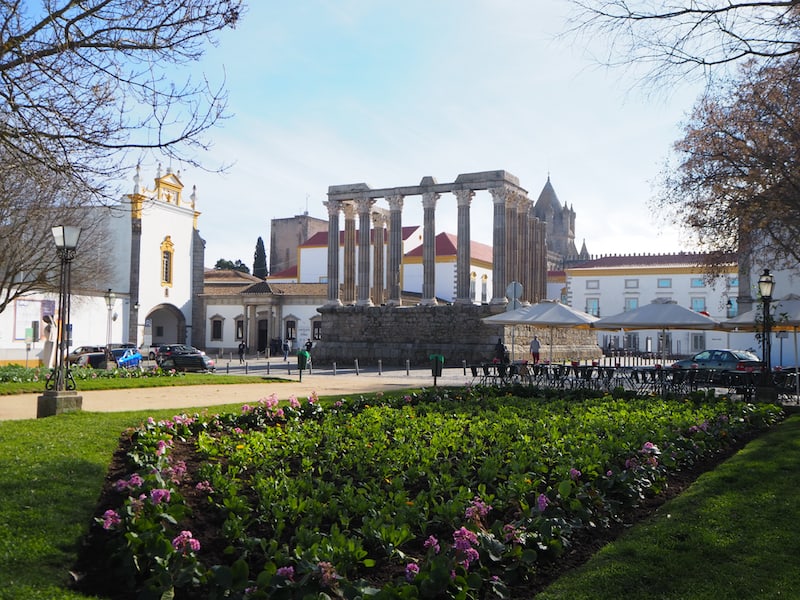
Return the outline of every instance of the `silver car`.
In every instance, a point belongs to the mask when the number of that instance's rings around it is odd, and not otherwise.
[[[737,371],[742,372],[750,370],[757,370],[761,368],[761,361],[758,356],[749,351],[742,350],[720,349],[713,350],[704,350],[687,359],[681,360],[673,363],[672,368],[693,368],[708,369],[722,371]]]

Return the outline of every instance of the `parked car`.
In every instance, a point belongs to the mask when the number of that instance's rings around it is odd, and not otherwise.
[[[141,353],[143,357],[146,357],[150,360],[157,360],[159,347],[163,345],[159,343],[154,343],[149,345],[142,344],[139,348],[139,352]]]
[[[178,371],[191,372],[207,372],[215,370],[215,366],[214,361],[204,354],[196,352],[190,353],[175,353],[167,357],[164,357],[159,364],[162,369],[174,369]]]
[[[74,364],[81,367],[90,367],[96,369],[107,369],[107,354],[103,351],[98,352],[90,352],[84,353],[78,356]]]
[[[156,354],[156,359],[159,363],[164,359],[172,356],[176,354],[180,354],[191,353],[195,351],[192,347],[182,344],[162,344],[158,346]]]
[[[134,348],[114,348],[109,351],[117,365],[122,368],[132,368],[140,366],[142,358],[142,355]]]
[[[85,354],[92,353],[100,353],[104,352],[104,346],[79,346],[74,349],[69,353],[67,358],[69,364],[76,364],[81,356]]]
[[[737,371],[741,372],[749,370],[755,370],[761,368],[761,361],[758,356],[749,351],[742,350],[720,349],[713,350],[704,350],[687,359],[681,360],[673,363],[672,368],[695,368],[708,369],[720,371]]]

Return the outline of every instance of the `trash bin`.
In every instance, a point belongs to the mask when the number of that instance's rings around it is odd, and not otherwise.
[[[300,350],[297,354],[297,359],[298,369],[302,371],[307,368],[308,363],[310,355],[306,350]]]
[[[433,377],[440,377],[442,374],[443,365],[444,361],[444,356],[440,354],[433,354],[430,355],[432,374]]]

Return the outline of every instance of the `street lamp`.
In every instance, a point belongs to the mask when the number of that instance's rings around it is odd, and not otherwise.
[[[112,311],[116,297],[111,288],[110,287],[104,295],[104,297],[108,311],[107,321],[107,325],[106,346],[109,346],[111,342],[112,313]]]
[[[764,269],[763,273],[758,281],[758,285],[762,303],[763,323],[762,339],[763,367],[763,377],[765,385],[769,385],[769,376],[771,372],[771,326],[770,305],[772,298],[774,287],[774,276],[770,274],[769,269]]]
[[[61,261],[59,295],[59,320],[57,330],[57,347],[55,370],[48,379],[45,387],[62,393],[69,385],[69,389],[74,389],[74,380],[70,385],[67,381],[67,350],[71,342],[72,327],[70,319],[71,263],[76,254],[76,249],[80,236],[81,228],[77,226],[58,225],[51,228],[55,243],[57,255]]]

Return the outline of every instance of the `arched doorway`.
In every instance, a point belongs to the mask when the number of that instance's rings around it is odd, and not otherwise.
[[[178,343],[182,344],[187,342],[186,335],[186,319],[182,312],[176,307],[170,304],[160,304],[153,308],[147,315],[145,322],[145,328],[144,337],[146,338],[148,328],[151,336],[151,344],[165,344]]]

